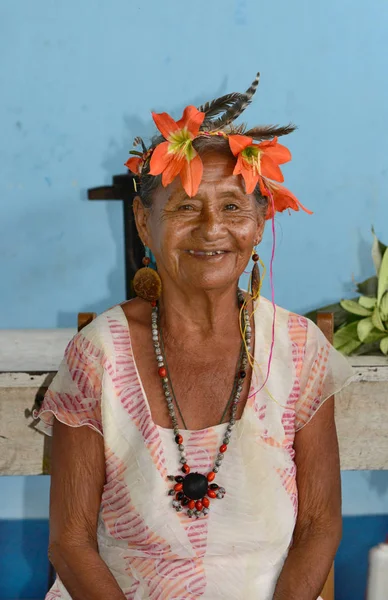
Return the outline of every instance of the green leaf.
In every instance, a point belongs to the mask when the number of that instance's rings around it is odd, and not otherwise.
[[[371,343],[362,343],[360,347],[352,352],[352,356],[365,355],[379,355],[381,354],[380,345],[380,339],[379,341]]]
[[[366,340],[373,330],[374,329],[374,325],[371,316],[367,318],[361,319],[357,324],[357,334],[359,339],[363,342]]]
[[[334,347],[345,355],[349,355],[361,346],[362,342],[358,339],[357,330],[358,322],[354,322],[340,328],[334,335]]]
[[[380,314],[383,321],[387,321],[388,319],[388,290],[383,296],[381,300],[379,310],[380,308]]]
[[[384,294],[388,289],[388,249],[386,249],[381,264],[378,281],[377,304],[380,305],[381,300]]]
[[[372,317],[372,321],[374,326],[381,331],[386,331],[384,324],[381,318],[380,311],[378,306],[376,306],[373,312]]]
[[[359,304],[365,308],[369,309],[373,309],[375,306],[377,301],[376,297],[360,296],[359,301],[358,299]]]
[[[386,336],[387,332],[383,332],[376,329],[373,329],[366,339],[364,340],[363,344],[369,345],[379,341]]]
[[[377,277],[378,276],[374,276],[369,278],[363,282],[357,284],[356,288],[359,293],[364,295],[366,296],[377,297],[378,280]]]
[[[388,355],[388,336],[387,336],[383,338],[380,343],[380,348],[381,352],[385,355]]]
[[[352,300],[341,300],[340,303],[341,307],[343,308],[350,313],[362,316],[368,316],[372,315],[372,311],[365,308],[359,304],[359,303]]]

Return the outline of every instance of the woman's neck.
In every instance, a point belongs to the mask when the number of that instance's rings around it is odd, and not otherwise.
[[[190,335],[198,339],[207,339],[211,336],[228,335],[239,330],[239,309],[237,295],[237,283],[224,290],[195,290],[191,288],[187,290],[167,285],[163,291],[160,301],[160,311],[162,324],[167,333],[174,338]]]

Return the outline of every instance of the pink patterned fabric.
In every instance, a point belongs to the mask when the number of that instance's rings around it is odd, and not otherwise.
[[[129,328],[124,312],[119,305],[106,311],[74,337],[68,346],[58,372],[47,392],[39,413],[41,430],[50,435],[54,416],[71,427],[87,425],[105,437],[106,483],[103,491],[98,528],[99,552],[111,570],[128,600],[192,600],[196,598],[231,600],[270,600],[290,544],[298,508],[293,442],[295,433],[309,421],[326,399],[350,381],[352,372],[346,360],[334,350],[314,324],[306,319],[277,307],[276,333],[270,377],[264,386],[268,356],[271,349],[272,304],[262,298],[256,312],[256,346],[255,357],[258,367],[253,374],[249,398],[240,421],[236,423],[228,452],[225,456],[218,480],[228,491],[222,502],[215,500],[206,519],[194,520],[172,509],[166,478],[168,474],[178,474],[179,462],[171,430],[160,427],[154,423],[133,356]],[[203,430],[184,432],[185,444],[192,469],[204,472],[210,470],[225,428],[223,424]],[[45,600],[71,598],[58,578]]]

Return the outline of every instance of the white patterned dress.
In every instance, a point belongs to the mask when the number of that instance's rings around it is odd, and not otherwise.
[[[98,535],[99,551],[128,600],[270,600],[291,542],[298,506],[293,443],[295,433],[309,421],[326,399],[350,382],[352,371],[346,359],[332,348],[315,324],[305,318],[277,307],[275,346],[270,376],[265,386],[260,390],[266,373],[270,346],[273,309],[270,302],[262,298],[255,314],[256,331],[255,356],[258,367],[252,377],[250,396],[241,418],[236,424],[217,481],[227,491],[225,499],[212,501],[208,517],[195,520],[172,509],[167,474],[179,474],[179,458],[171,430],[160,427],[154,423],[133,355],[128,321],[120,305],[107,310],[74,337],[67,347],[64,358],[39,410],[39,429],[50,435],[54,416],[69,427],[88,426],[103,436],[105,445],[106,479],[99,516]],[[218,425],[198,431],[183,431],[188,460],[193,471],[205,473],[211,470],[226,426]],[[58,577],[45,600],[71,599]]]

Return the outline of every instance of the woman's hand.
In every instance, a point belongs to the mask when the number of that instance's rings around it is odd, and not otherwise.
[[[338,444],[334,416],[334,398],[330,398],[322,406],[312,420],[296,433],[294,442],[299,504],[298,515],[291,547],[277,583],[273,600],[316,600],[321,592],[329,572],[341,538],[342,528],[341,505],[341,488]]]
[[[103,487],[105,480],[105,463],[103,437],[86,426],[75,428],[65,425],[55,419],[53,429],[51,490],[50,495],[50,533],[49,558],[61,580],[73,600],[125,600],[125,596],[98,552],[97,541],[97,525]]]

